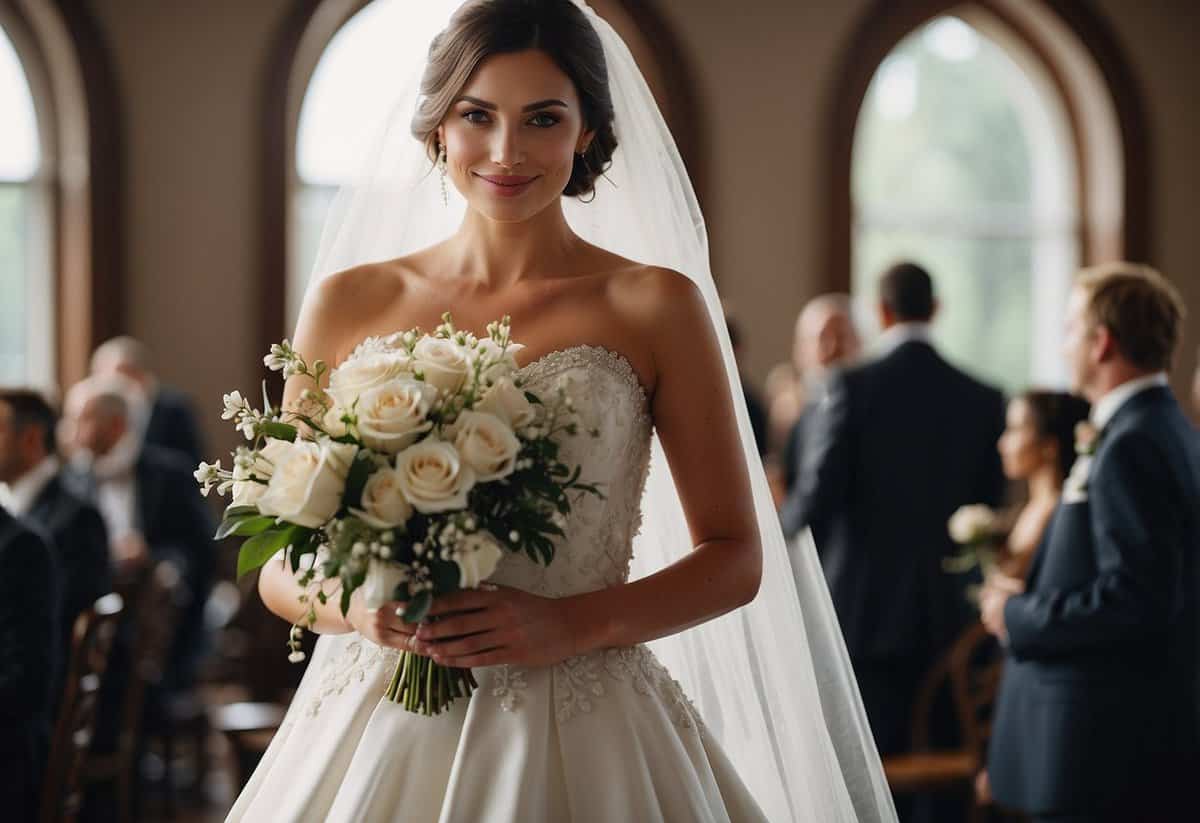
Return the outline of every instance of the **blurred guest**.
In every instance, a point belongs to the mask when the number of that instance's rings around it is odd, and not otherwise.
[[[98,376],[118,374],[133,380],[143,394],[148,415],[141,421],[144,429],[140,434],[145,443],[176,450],[186,455],[193,468],[205,457],[202,438],[191,403],[184,394],[160,382],[152,371],[150,354],[146,346],[132,337],[120,336],[109,340],[99,346],[93,354],[91,366],[92,374]]]
[[[1010,480],[1027,484],[1028,496],[1011,527],[999,565],[1000,572],[1017,580],[1024,580],[1029,565],[1061,496],[1063,484],[1075,459],[1076,429],[1088,418],[1089,406],[1085,400],[1070,393],[1034,390],[1026,392],[1009,402],[1005,427],[998,445],[1005,475]]]
[[[786,447],[788,438],[805,405],[806,397],[801,378],[794,363],[789,360],[775,365],[768,370],[764,383],[766,398],[768,421],[768,452],[774,455],[781,455]]]
[[[1187,819],[1182,802],[1200,765],[1200,679],[1197,668],[1200,525],[1200,439],[1171,393],[1166,376],[1180,332],[1184,306],[1173,287],[1150,267],[1119,262],[1083,272],[1068,301],[1065,348],[1076,389],[1092,402],[1091,432],[1085,431],[1059,507],[1033,562],[1025,594],[994,586],[985,587],[981,601],[983,623],[1007,646],[1008,657],[996,707],[988,763],[992,796],[1001,804],[1046,821],[1169,821]]]
[[[63,433],[74,465],[83,468],[108,528],[113,559],[121,575],[132,576],[149,563],[167,559],[177,568],[186,585],[188,601],[173,651],[169,673],[172,687],[181,688],[190,685],[205,643],[201,617],[214,572],[213,525],[195,482],[189,459],[177,451],[148,444],[142,445],[130,423],[138,396],[125,377],[91,377],[71,388],[65,400]]]
[[[765,404],[759,396],[757,390],[746,380],[742,360],[744,349],[744,342],[740,327],[730,310],[725,308],[725,319],[735,359],[737,363],[750,422],[760,456],[766,454],[767,444],[767,413]]]
[[[57,624],[58,602],[56,571],[52,555],[43,538],[0,507],[0,627],[0,755],[4,771],[0,784],[0,806],[4,811],[4,819],[21,823],[37,821],[41,784],[48,752],[51,691],[47,685],[53,676],[59,633]]]
[[[798,317],[794,334],[793,360],[806,387],[805,396],[821,398],[825,383],[831,370],[853,363],[861,355],[861,342],[852,318],[850,296],[845,294],[831,293],[818,296],[807,303]],[[802,461],[802,448],[804,433],[814,416],[813,405],[806,404],[789,433],[782,460],[785,491],[790,494],[795,490],[797,477]]]
[[[1191,386],[1191,399],[1193,414],[1193,419],[1200,425],[1200,352],[1198,352],[1197,365]]]
[[[931,342],[930,325],[937,307],[930,275],[914,263],[901,263],[888,270],[879,282],[883,353],[873,361],[831,373],[803,446],[803,464],[796,490],[781,512],[786,535],[793,536],[806,526],[811,526],[875,739],[882,755],[909,749],[911,712],[919,682],[934,660],[972,619],[963,579],[943,572],[943,559],[956,553],[945,526],[950,515],[966,503],[998,504],[1004,485],[996,444],[1004,425],[1004,397],[943,361]]]
[[[75,618],[99,598],[112,590],[107,536],[104,522],[96,508],[70,487],[63,475],[55,450],[56,416],[51,406],[41,394],[32,390],[0,390],[0,502],[14,515],[36,525],[48,536],[61,577],[61,608],[58,619],[61,632],[59,676],[65,675]],[[60,690],[56,686],[54,706]]]

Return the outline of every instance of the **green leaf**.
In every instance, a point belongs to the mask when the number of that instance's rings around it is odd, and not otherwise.
[[[298,431],[296,427],[288,424],[274,421],[269,421],[264,423],[260,427],[260,431],[270,437],[280,440],[291,442],[295,441]]]
[[[404,613],[403,618],[406,622],[413,623],[418,623],[425,618],[432,604],[432,594],[428,591],[424,591],[409,601]]]
[[[278,551],[306,536],[309,530],[301,526],[288,524],[283,527],[262,532],[250,538],[243,543],[239,551],[237,573],[239,578],[248,572],[260,568]]]
[[[243,517],[249,515],[256,515],[260,513],[255,505],[229,505],[223,513],[223,517],[227,519],[233,517]]]
[[[343,505],[347,507],[361,507],[361,500],[362,492],[374,468],[374,462],[368,453],[360,450],[352,463],[348,473],[343,496]]]
[[[246,518],[239,522],[231,533],[236,536],[248,537],[257,535],[272,527],[276,521],[274,517],[264,516]]]

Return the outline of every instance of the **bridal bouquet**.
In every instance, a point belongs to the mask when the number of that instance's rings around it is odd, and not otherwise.
[[[402,602],[405,621],[424,620],[435,596],[477,587],[493,573],[505,551],[522,551],[536,562],[550,564],[571,504],[569,492],[601,494],[596,485],[580,482],[581,467],[563,464],[558,455],[563,438],[580,433],[573,404],[562,384],[546,399],[521,388],[508,317],[488,325],[486,338],[456,330],[448,313],[432,335],[417,329],[365,340],[332,372],[322,360],[310,364],[285,341],[272,347],[264,362],[271,370],[312,379],[293,409],[272,408],[263,388],[263,410],[256,410],[236,391],[224,396],[223,419],[232,420],[250,443],[234,451],[232,469],[202,462],[195,475],[205,494],[215,485],[219,494],[233,494],[215,538],[245,537],[238,556],[238,576],[258,568],[281,551],[303,589],[308,612],[289,634],[290,661],[302,661],[302,628],[316,622],[315,604],[338,596],[343,615],[348,612],[352,594],[361,587],[368,609],[395,600]],[[478,686],[469,670],[444,667],[423,656],[404,651],[385,694],[412,711],[433,715]]]

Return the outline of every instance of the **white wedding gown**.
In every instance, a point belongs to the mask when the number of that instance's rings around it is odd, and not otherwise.
[[[760,823],[765,817],[677,683],[644,645],[598,651],[543,668],[500,666],[474,670],[481,687],[469,700],[460,700],[441,716],[423,717],[381,698],[399,655],[353,634],[322,636],[285,720],[229,815],[228,821],[303,821],[439,823],[708,823]],[[506,555],[492,580],[548,597],[570,596],[627,581],[633,540],[641,520],[640,503],[649,463],[652,425],[646,395],[629,363],[620,355],[596,346],[577,346],[550,353],[520,370],[530,388],[544,393],[565,377],[584,425],[600,429],[597,439],[583,431],[563,445],[563,462],[582,464],[584,481],[600,482],[607,499],[584,495],[572,512],[553,563],[546,568],[517,553]]]

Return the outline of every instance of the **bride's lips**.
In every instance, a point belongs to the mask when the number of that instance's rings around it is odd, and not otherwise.
[[[503,197],[514,197],[524,192],[538,178],[534,176],[494,175],[477,173],[476,176],[480,179],[496,194]]]

